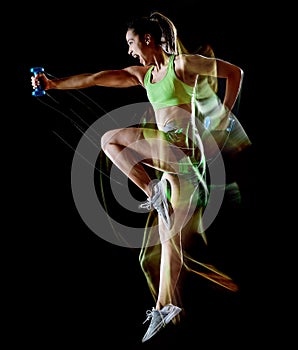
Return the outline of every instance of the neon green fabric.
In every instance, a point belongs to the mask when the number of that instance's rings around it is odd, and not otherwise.
[[[175,55],[171,55],[169,61],[167,71],[165,77],[160,81],[155,83],[151,83],[151,76],[152,70],[154,67],[153,65],[147,72],[144,79],[144,85],[146,89],[148,98],[152,105],[155,111],[156,110],[167,107],[175,106],[183,104],[187,104],[191,103],[193,91],[193,87],[186,84],[177,77],[174,70],[174,61]]]

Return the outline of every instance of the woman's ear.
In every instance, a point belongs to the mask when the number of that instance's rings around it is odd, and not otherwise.
[[[151,40],[151,35],[149,34],[145,34],[145,41],[146,45],[150,45],[149,44]]]

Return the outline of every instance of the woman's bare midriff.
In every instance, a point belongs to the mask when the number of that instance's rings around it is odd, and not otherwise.
[[[187,127],[189,124],[191,116],[191,105],[187,104],[183,104],[185,105],[174,106],[163,108],[156,111],[155,114],[157,126],[160,130],[164,130],[169,123],[174,128],[178,129]]]

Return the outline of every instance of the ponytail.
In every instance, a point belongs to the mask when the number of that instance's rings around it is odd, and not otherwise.
[[[162,32],[161,45],[164,51],[168,54],[176,54],[178,53],[177,36],[177,31],[175,26],[172,21],[165,16],[158,12],[153,12],[149,17],[151,21],[155,21],[158,22]]]

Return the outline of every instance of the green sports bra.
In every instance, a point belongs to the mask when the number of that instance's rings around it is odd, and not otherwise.
[[[174,61],[175,55],[171,55],[169,61],[167,71],[165,77],[160,81],[155,83],[151,83],[151,73],[154,67],[149,68],[144,78],[144,85],[146,89],[148,98],[152,105],[155,111],[156,110],[167,107],[176,106],[183,104],[187,104],[191,103],[193,91],[193,87],[186,84],[177,77],[174,70]]]

